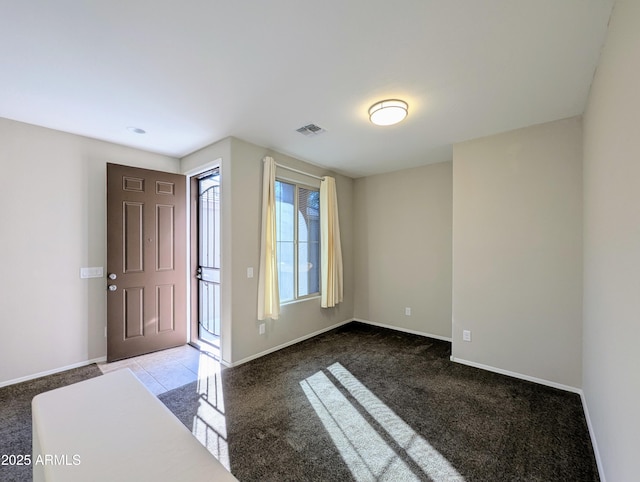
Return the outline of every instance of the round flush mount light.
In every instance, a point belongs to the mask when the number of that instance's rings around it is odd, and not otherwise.
[[[126,129],[133,133],[138,134],[145,134],[146,132],[145,130],[137,127],[130,126]]]
[[[396,124],[402,121],[408,114],[408,104],[401,100],[393,99],[381,101],[376,103],[369,108],[369,114],[370,120],[373,124],[381,126],[387,126]]]

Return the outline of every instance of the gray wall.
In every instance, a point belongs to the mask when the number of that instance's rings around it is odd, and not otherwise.
[[[637,408],[640,397],[640,353],[637,346],[640,335],[640,123],[637,116],[640,108],[640,2],[619,0],[614,7],[606,42],[592,87],[584,121],[584,323],[583,388],[590,418],[606,478],[610,482],[638,480],[638,438],[640,423]]]
[[[234,364],[346,321],[353,319],[354,270],[353,265],[353,180],[279,153],[233,138],[222,141],[229,144],[228,148],[217,143],[182,160],[183,173],[222,157],[222,207],[223,211],[222,228],[230,237],[222,239],[222,281],[223,299],[227,300],[228,312],[223,312],[223,342],[225,337],[225,326],[231,335],[225,338],[232,344],[223,350],[223,358],[228,363]],[[262,160],[265,155],[271,155],[278,163],[320,176],[331,175],[336,178],[345,276],[345,301],[334,308],[321,309],[319,297],[282,306],[280,318],[274,321],[266,321],[266,334],[259,335],[257,315],[258,272],[260,248],[259,244],[261,220]],[[247,278],[247,267],[254,267],[255,278]],[[290,172],[279,170],[279,174],[291,177]]]
[[[360,178],[355,181],[355,216],[356,248],[354,252],[356,269],[355,318],[416,332],[446,338],[451,338],[452,162],[446,162],[379,175]],[[405,316],[405,307],[411,307],[411,316]]]
[[[0,178],[0,227],[0,263],[3,275],[0,280],[0,383],[105,357],[106,295],[104,278],[79,279],[80,267],[106,266],[106,162],[173,172],[179,171],[179,161],[175,159],[100,141],[0,118],[0,164],[2,171]]]
[[[455,358],[575,388],[581,387],[582,325],[582,148],[581,119],[577,117],[517,130],[454,145],[453,176],[453,338],[452,353]],[[472,330],[472,342],[462,342],[462,329]]]

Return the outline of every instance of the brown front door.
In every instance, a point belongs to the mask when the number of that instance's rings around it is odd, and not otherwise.
[[[186,176],[107,163],[107,271],[108,275],[107,310],[107,361],[113,361],[185,344],[187,340],[186,301]]]

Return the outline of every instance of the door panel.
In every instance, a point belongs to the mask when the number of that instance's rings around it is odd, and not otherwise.
[[[125,340],[141,336],[143,336],[144,318],[144,287],[131,287],[123,289],[123,305],[122,309],[124,320],[124,336]]]
[[[161,332],[171,331],[175,329],[175,311],[174,307],[175,295],[175,285],[164,285],[156,287],[157,305],[158,329]]]
[[[112,361],[181,345],[186,343],[186,178],[180,175],[111,164],[107,164],[107,272],[117,277],[107,281],[111,287],[107,295],[107,360]]]
[[[144,246],[143,235],[143,211],[144,205],[140,203],[123,202],[123,230],[123,244],[124,248],[123,259],[123,273],[143,272],[143,250]]]
[[[174,206],[170,205],[156,205],[156,271],[170,271],[174,269],[174,258],[175,252],[173,243],[175,238],[174,227]]]

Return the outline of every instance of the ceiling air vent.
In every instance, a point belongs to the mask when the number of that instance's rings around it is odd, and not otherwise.
[[[298,128],[296,131],[306,136],[315,136],[320,134],[326,132],[325,129],[322,128],[314,124],[308,124],[308,125]]]

